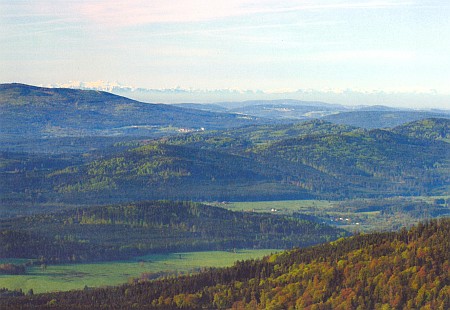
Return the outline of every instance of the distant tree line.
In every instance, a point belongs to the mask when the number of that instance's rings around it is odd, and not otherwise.
[[[236,248],[273,248],[284,249],[296,246],[306,246],[336,239],[347,234],[345,231],[309,221],[270,214],[264,214],[249,212],[236,212],[192,202],[155,201],[129,204],[92,207],[4,220],[0,220],[0,258],[33,258],[39,263],[55,263],[123,259],[150,253],[161,253],[187,251],[216,250],[224,250]]]
[[[450,309],[450,219],[428,221],[417,225],[408,230],[404,229],[395,233],[379,233],[359,235],[304,249],[295,249],[266,257],[261,260],[240,261],[230,268],[210,269],[199,274],[154,281],[147,281],[110,288],[45,294],[10,298],[1,300],[6,307],[21,308],[71,307],[76,309],[89,308],[138,308],[161,309],[377,309]]]

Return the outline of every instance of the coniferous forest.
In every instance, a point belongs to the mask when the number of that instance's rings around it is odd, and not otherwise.
[[[0,310],[30,309],[93,310],[127,309],[278,310],[450,310],[450,1],[376,0],[169,0],[110,0],[0,1]]]
[[[249,248],[284,249],[296,246],[307,246],[332,240],[348,235],[347,231],[309,221],[274,215],[249,212],[233,212],[220,208],[189,202],[155,201],[121,205],[93,207],[49,214],[44,214],[15,219],[0,220],[0,258],[30,258],[36,260],[36,264],[49,263],[67,263],[101,261],[125,259],[149,253],[161,253],[187,251],[226,250]]]
[[[130,284],[117,287],[9,298],[2,300],[3,305],[9,309],[65,308],[82,309],[86,308],[105,309],[137,308],[160,309],[444,309],[448,309],[450,304],[450,219],[426,221],[408,230],[404,229],[398,232],[357,235],[332,242],[303,249],[295,249],[266,257],[261,260],[237,261],[233,267],[207,270],[199,274],[155,281]]]
[[[19,84],[2,84],[0,91],[0,309],[17,309],[386,309],[450,309],[450,196],[450,114],[445,111],[433,112],[373,108],[351,110],[337,105],[295,102],[259,102],[255,107],[236,102],[234,112],[214,104],[197,109],[197,105],[178,105],[148,104],[103,92],[35,87]],[[204,267],[181,272],[174,270],[154,272],[150,278],[144,273],[120,286],[87,286],[82,290],[60,292],[13,289],[1,281],[12,277],[43,276],[48,267],[108,263],[117,267],[118,261],[137,260],[148,255],[160,255],[199,251],[227,251],[231,253],[247,249],[279,249],[278,253],[259,259],[237,261],[233,266],[221,268]],[[309,115],[329,115],[315,120]],[[74,272],[71,279],[87,275]],[[290,110],[296,118],[283,117]]]

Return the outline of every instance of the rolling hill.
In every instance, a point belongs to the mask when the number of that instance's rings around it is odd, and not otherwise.
[[[245,133],[248,128],[220,133],[212,137],[204,134],[200,134],[158,141],[127,152],[122,164],[115,164],[119,157],[93,163],[82,171],[80,182],[86,184],[85,176],[92,178],[100,176],[115,179],[125,177],[128,186],[137,180],[136,175],[143,175],[151,191],[165,182],[180,195],[188,189],[192,196],[198,199],[215,199],[224,200],[258,197],[269,199],[270,195],[303,198],[308,196],[341,198],[358,196],[399,195],[418,195],[427,193],[449,184],[448,173],[450,150],[448,143],[442,141],[418,139],[379,129],[367,131],[355,130],[318,121],[289,126],[280,131],[278,126],[267,131],[255,130]],[[210,197],[194,195],[199,187]],[[96,169],[94,165],[108,166],[113,170]],[[441,132],[441,128],[429,127],[428,132]],[[217,196],[215,185],[220,185],[221,193]],[[141,172],[146,165],[151,169],[146,172]],[[238,188],[247,188],[246,193],[241,193]],[[131,154],[137,155],[136,159],[130,159]],[[450,121],[442,121],[448,127]]]
[[[450,128],[448,119],[431,118],[412,122],[401,125],[392,129],[393,132],[407,136],[420,139],[439,140],[450,142]]]
[[[450,305],[450,244],[448,236],[450,232],[450,220],[444,219],[420,224],[410,229],[394,233],[377,233],[350,237],[326,244],[304,249],[296,249],[272,255],[261,260],[236,262],[233,267],[209,270],[199,274],[139,283],[123,285],[119,287],[5,298],[2,303],[9,309],[42,309],[50,307],[85,309],[102,307],[111,308],[190,309],[448,309]]]
[[[347,106],[336,104],[332,104],[321,102],[293,100],[260,100],[258,101],[228,102],[222,102],[210,104],[178,104],[175,106],[196,108],[208,111],[217,111],[233,113],[239,113],[267,119],[290,121],[308,120],[314,118],[319,118],[335,124],[341,124],[369,129],[384,128],[391,128],[409,122],[430,118],[450,118],[450,110],[418,110],[394,108],[380,105],[376,106]]]
[[[330,115],[324,116],[323,120],[338,124],[342,124],[369,129],[382,128],[390,128],[402,125],[402,124],[430,118],[443,118],[450,119],[450,112],[446,111],[437,112],[431,111],[395,110],[390,109],[388,110],[381,110],[363,109],[358,111],[346,111]]]
[[[342,230],[303,220],[274,215],[249,212],[234,212],[221,208],[186,202],[155,201],[120,205],[113,205],[85,208],[81,208],[54,213],[0,220],[0,258],[33,258],[50,263],[115,260],[128,258],[151,253],[211,250],[228,250],[238,248],[276,248],[283,249],[295,246],[305,246],[336,239],[348,234]]]
[[[448,192],[450,150],[448,142],[433,138],[448,129],[450,121],[433,119],[423,123],[417,123],[413,132],[407,125],[391,130],[366,130],[318,121],[312,121],[289,125],[270,125],[256,126],[212,132],[203,132],[174,137],[125,143],[110,152],[82,157],[83,161],[73,165],[68,161],[56,161],[54,166],[28,163],[26,159],[15,158],[14,153],[8,153],[0,170],[4,184],[2,194],[4,204],[20,201],[37,202],[78,202],[98,204],[148,199],[194,200],[198,201],[300,199],[310,198],[335,199],[362,197],[386,197],[402,195],[438,195]],[[415,137],[414,132],[420,132],[420,136]],[[41,162],[35,157],[34,162]]]
[[[17,84],[2,84],[0,88],[1,153],[0,158],[0,195],[1,205],[56,203],[98,204],[161,199],[206,201],[243,200],[303,199],[307,198],[340,199],[359,197],[383,197],[401,195],[438,195],[447,193],[449,186],[449,118],[438,118],[416,121],[387,130],[358,128],[347,125],[338,125],[322,120],[313,120],[294,123],[269,123],[275,121],[238,114],[220,113],[181,108],[168,105],[143,103],[103,92],[66,89],[50,89]],[[389,119],[388,115],[397,115],[396,122],[407,117],[417,117],[417,113],[375,107],[375,110],[354,112],[364,124],[370,116]],[[307,103],[318,109],[332,110],[339,106],[322,103]],[[266,102],[274,106],[297,105],[295,101]],[[247,102],[229,106],[238,110],[252,103]]]
[[[105,92],[57,88],[47,88],[18,84],[0,84],[0,105],[1,141],[10,141],[30,139],[69,137],[116,136],[150,136],[166,134],[170,132],[175,133],[181,130],[219,129],[243,126],[251,124],[264,123],[264,121],[253,117],[227,113],[220,113],[176,107],[171,105],[143,103]]]

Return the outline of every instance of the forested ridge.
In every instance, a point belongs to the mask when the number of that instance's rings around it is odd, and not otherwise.
[[[390,128],[400,126],[405,123],[420,121],[423,119],[432,118],[449,118],[448,112],[444,110],[428,111],[396,110],[392,108],[382,109],[378,111],[376,109],[372,110],[375,107],[367,107],[367,109],[362,109],[359,111],[350,111],[332,114],[322,118],[325,120],[337,124],[343,124],[365,128],[369,129],[382,128]]]
[[[404,124],[400,126],[393,128],[392,131],[396,133],[422,139],[445,140],[449,141],[450,137],[450,128],[447,119],[437,118],[431,118],[417,121]]]
[[[20,201],[37,202],[48,202],[61,201],[69,203],[80,201],[92,204],[100,204],[139,200],[153,200],[157,199],[211,201],[233,200],[332,199],[340,199],[360,197],[386,197],[395,196],[442,195],[449,191],[450,151],[448,136],[450,119],[429,119],[399,126],[391,130],[367,130],[341,125],[335,125],[318,120],[288,125],[265,125],[218,131],[195,133],[175,137],[119,143],[110,152],[86,154],[69,164],[69,160],[56,162],[52,168],[32,156],[27,160],[23,155],[3,154],[0,169],[4,183],[2,197],[4,203]]]
[[[377,309],[449,309],[450,302],[450,219],[440,219],[421,223],[408,230],[404,229],[398,232],[357,235],[326,244],[274,254],[261,260],[237,261],[233,267],[209,270],[199,274],[161,280],[124,285],[119,287],[2,299],[3,305],[9,308],[43,308],[51,306],[62,308],[84,308],[109,309],[113,308],[184,309]]]
[[[330,115],[329,119],[338,123],[358,125],[362,128],[316,120],[293,123],[284,119],[261,119],[252,115],[218,113],[158,104],[148,104],[103,92],[35,87],[19,84],[0,84],[0,258],[9,258],[0,268],[0,274],[34,276],[35,264],[45,273],[47,265],[137,259],[142,255],[192,251],[261,248],[293,249],[258,260],[236,262],[234,266],[152,281],[144,275],[122,286],[38,295],[0,288],[0,308],[76,308],[249,309],[450,309],[450,219],[430,220],[399,232],[349,235],[346,231],[325,224],[341,225],[347,229],[370,228],[391,217],[383,227],[388,230],[431,217],[447,216],[450,184],[450,120],[445,112],[441,118],[423,119],[392,128],[381,128],[380,124],[398,124],[404,119],[416,120],[424,116],[435,117],[442,114],[408,111],[394,111],[381,106],[379,111],[359,111]],[[269,213],[259,213],[251,206],[240,213],[199,203],[205,200],[224,207],[238,201],[270,201]],[[267,112],[274,108],[284,118],[287,106],[263,105],[239,111]],[[274,201],[320,199],[321,203],[298,205],[280,203],[279,211]],[[418,200],[407,196],[423,196]]]
[[[0,84],[0,118],[2,134],[0,138],[0,142],[10,142],[32,139],[71,137],[120,136],[165,136],[168,132],[175,134],[179,128],[198,128],[205,127],[209,129],[229,128],[269,122],[255,117],[242,117],[236,114],[211,112],[207,111],[188,109],[165,104],[154,104],[141,102],[102,91],[39,87],[15,83],[10,84]]]
[[[274,248],[283,249],[295,246],[306,246],[336,239],[348,234],[342,230],[308,221],[269,214],[261,214],[250,212],[234,212],[220,208],[196,203],[184,202],[156,201],[118,205],[93,207],[5,220],[0,220],[0,258],[31,258],[43,263],[79,262],[124,259],[151,253],[210,250],[232,250],[238,248]]]

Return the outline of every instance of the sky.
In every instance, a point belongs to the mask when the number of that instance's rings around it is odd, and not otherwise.
[[[317,100],[328,94],[327,100],[342,104],[375,103],[382,93],[383,104],[398,106],[412,105],[405,98],[414,98],[412,106],[450,109],[450,2],[439,0],[421,1],[395,0],[317,0],[313,1],[251,0],[162,0],[93,1],[0,0],[0,83],[18,82],[35,85],[60,85],[75,81],[88,82],[98,81],[117,82],[126,86],[154,89],[168,89],[179,88],[189,90],[222,90],[208,100],[219,101],[224,89],[242,90],[302,98],[302,93],[314,93]],[[236,91],[236,101],[241,98]]]

